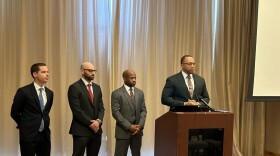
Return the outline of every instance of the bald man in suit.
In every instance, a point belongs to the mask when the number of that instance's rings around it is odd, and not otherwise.
[[[104,111],[105,111],[103,102],[101,89],[100,86],[93,82],[96,70],[94,66],[89,62],[85,62],[81,64],[80,70],[82,77],[77,81],[70,85],[68,91],[68,98],[69,104],[71,108],[73,117],[69,133],[73,135],[73,156],[83,156],[86,150],[87,156],[98,156],[99,151],[101,144],[101,139],[102,129],[101,127],[104,115]]]
[[[34,82],[18,89],[14,98],[11,110],[11,116],[15,121],[19,130],[20,144],[20,150],[22,156],[35,156],[35,154],[38,156],[50,156],[51,149],[50,128],[49,130],[50,120],[49,113],[51,109],[53,101],[53,92],[44,85],[48,82],[49,76],[48,69],[45,63],[36,63],[31,66],[31,74],[34,80]]]
[[[111,101],[112,115],[116,121],[115,136],[116,140],[115,149],[115,156],[127,156],[128,147],[130,146],[132,156],[140,156],[140,153],[142,142],[143,131],[147,113],[145,104],[144,95],[143,91],[135,87],[136,81],[136,73],[132,70],[124,70],[123,75],[124,85],[118,89],[112,92]]]
[[[194,73],[195,67],[195,63],[194,58],[190,55],[184,55],[181,59],[181,66],[182,70],[178,73],[174,75],[169,77],[166,79],[166,83],[163,89],[161,99],[162,104],[169,106],[184,106],[191,105],[196,106],[202,104],[198,101],[202,98],[207,104],[210,100],[209,95],[207,90],[206,85],[204,78],[203,78],[198,75]],[[190,80],[190,82],[187,81]]]

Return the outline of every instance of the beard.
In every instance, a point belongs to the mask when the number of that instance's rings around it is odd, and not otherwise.
[[[84,74],[84,79],[88,81],[90,81],[94,80],[94,76],[92,75],[90,75]]]
[[[130,87],[135,87],[136,83],[135,81],[135,83],[131,82],[127,83],[126,85]]]

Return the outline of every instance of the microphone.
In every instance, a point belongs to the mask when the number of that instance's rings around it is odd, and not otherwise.
[[[203,98],[202,96],[198,96],[198,100],[202,102],[204,105],[205,106],[211,111],[214,112],[216,110],[212,108],[211,108]]]

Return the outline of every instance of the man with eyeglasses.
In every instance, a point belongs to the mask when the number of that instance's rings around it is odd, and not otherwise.
[[[89,62],[85,62],[81,64],[80,70],[82,77],[77,81],[69,86],[68,93],[68,99],[70,107],[72,111],[73,119],[72,117],[72,122],[69,133],[72,134],[73,140],[73,156],[83,156],[86,149],[87,156],[97,156],[101,145],[101,137],[102,131],[101,127],[104,115],[104,106],[102,98],[102,92],[100,86],[94,83],[93,82],[96,70],[94,66]]]
[[[181,59],[181,68],[182,70],[178,73],[172,76],[171,76],[166,79],[166,83],[163,89],[161,99],[162,104],[169,106],[196,106],[201,104],[198,101],[202,99],[203,100],[207,103],[210,101],[204,78],[203,78],[198,75],[194,73],[195,69],[195,63],[194,58],[190,55],[184,55]]]

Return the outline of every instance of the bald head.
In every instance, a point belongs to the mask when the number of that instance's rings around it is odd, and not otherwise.
[[[125,70],[122,75],[123,77],[124,82],[127,86],[132,87],[134,87],[136,84],[136,74],[133,70],[129,69],[127,70]]]
[[[93,69],[94,67],[92,63],[88,62],[83,62],[80,67],[81,71],[83,69]]]
[[[127,77],[132,74],[136,74],[135,73],[133,70],[129,69],[128,69],[124,71],[122,75],[123,77]]]
[[[89,62],[84,62],[82,63],[80,68],[82,77],[88,82],[90,83],[93,79],[94,81],[95,72],[96,72],[95,68],[93,64]]]

